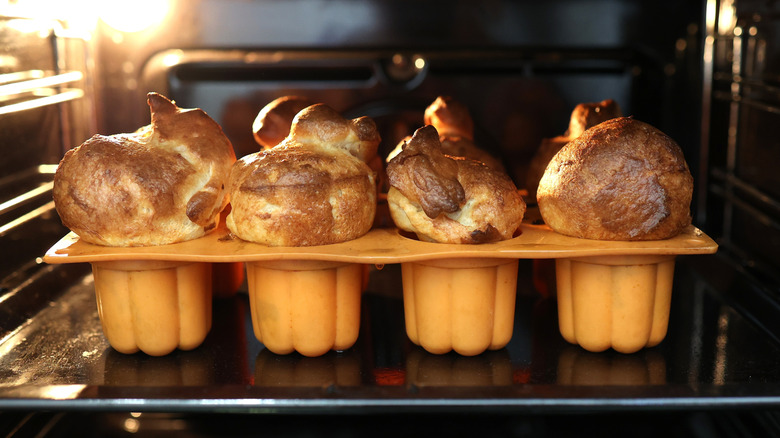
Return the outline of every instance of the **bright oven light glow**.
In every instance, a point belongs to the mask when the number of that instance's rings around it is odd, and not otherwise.
[[[124,0],[107,0],[96,3],[99,13],[99,18],[105,23],[114,29],[121,32],[138,32],[152,27],[162,22],[169,9],[169,2],[166,0],[136,0],[132,1]]]

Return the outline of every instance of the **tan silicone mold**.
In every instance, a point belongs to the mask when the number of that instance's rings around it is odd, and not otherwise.
[[[643,348],[658,345],[664,338],[667,331],[671,300],[675,257],[671,255],[647,255],[643,256],[608,256],[561,259],[556,261],[558,311],[560,332],[568,342],[579,345],[588,351],[599,352],[610,348],[623,353],[633,353]]]
[[[331,350],[342,351],[352,347],[357,340],[360,324],[360,307],[363,279],[363,266],[359,264],[323,261],[289,261],[247,262],[247,278],[254,335],[271,351],[278,354],[286,354],[295,351],[305,356],[314,357],[322,355]]]
[[[710,254],[716,252],[717,244],[693,225],[674,238],[660,241],[630,242],[596,241],[563,236],[542,225],[523,223],[518,237],[504,241],[477,245],[436,244],[403,237],[395,228],[376,228],[358,239],[337,244],[308,247],[269,247],[239,240],[231,235],[223,225],[208,235],[192,241],[154,247],[123,248],[101,247],[82,242],[71,232],[49,250],[44,258],[47,263],[61,263],[119,261],[162,261],[224,263],[247,263],[248,283],[262,284],[267,280],[255,281],[251,277],[266,274],[249,273],[259,269],[280,271],[277,276],[296,277],[289,272],[304,272],[301,276],[333,276],[310,266],[303,269],[282,269],[268,262],[329,262],[356,265],[403,263],[403,271],[421,279],[411,283],[404,274],[404,285],[409,284],[415,300],[404,303],[415,317],[406,321],[410,325],[409,338],[436,353],[445,352],[449,343],[463,354],[477,354],[480,348],[500,348],[508,342],[507,332],[511,335],[512,327],[503,326],[488,344],[484,339],[489,336],[475,330],[464,338],[467,346],[460,348],[461,340],[428,342],[423,326],[443,316],[421,316],[421,290],[426,294],[461,296],[438,284],[447,284],[442,279],[452,278],[457,283],[463,283],[461,271],[469,272],[480,284],[493,275],[508,282],[513,263],[520,259],[550,259],[565,260],[559,270],[564,278],[569,271],[572,285],[591,284],[586,290],[599,290],[603,281],[599,269],[630,272],[636,284],[651,281],[644,268],[649,263],[636,256],[664,257],[686,254]],[[641,332],[638,339],[605,340],[598,335],[595,341],[588,340],[583,347],[591,349],[613,348],[625,350],[660,342],[656,334],[666,325],[667,312],[658,312],[658,322],[649,338]],[[495,307],[494,321],[507,320],[505,307],[514,308],[514,300],[509,307],[509,297],[503,296],[503,304],[495,305],[490,292],[481,292],[482,297],[469,301],[478,308]],[[306,354],[343,348],[346,343],[335,342],[326,350],[323,344],[330,344],[332,335],[322,336],[325,340],[317,340],[318,347],[305,347]],[[629,268],[611,268],[612,264],[588,263],[599,268],[581,269],[582,262],[594,262],[598,260],[618,261]],[[437,323],[440,333],[433,337],[446,338],[459,331]],[[250,299],[255,301],[264,294],[257,289],[271,289],[264,285],[259,288],[251,285]],[[575,330],[576,336],[562,328],[564,337],[579,343],[585,336]],[[571,287],[571,303],[583,301],[579,287]],[[478,320],[472,308],[466,316],[451,314],[442,318],[461,318]],[[316,289],[335,291],[339,286],[316,282]],[[265,342],[274,343],[261,325],[259,335]],[[280,352],[291,351],[289,343],[272,347]],[[253,313],[262,313],[260,305],[252,302]],[[295,280],[288,280],[275,280],[279,286]],[[426,281],[423,272],[434,272]],[[492,268],[503,273],[488,274]],[[595,331],[603,330],[602,326],[596,325]],[[478,264],[494,265],[477,268]],[[490,326],[484,320],[479,325]],[[354,293],[350,303],[354,306]],[[295,351],[300,348],[293,342]]]
[[[98,311],[104,334],[113,348],[122,353],[134,353],[140,351],[153,356],[165,355],[177,349],[190,350],[200,346],[212,326],[211,266],[206,263],[163,261],[106,261],[92,263]]]
[[[488,350],[497,350],[505,347],[512,338],[518,267],[518,259],[466,258],[440,259],[402,263],[402,271],[404,306],[407,335],[412,342],[435,354],[441,354],[453,351],[465,356],[473,356]]]

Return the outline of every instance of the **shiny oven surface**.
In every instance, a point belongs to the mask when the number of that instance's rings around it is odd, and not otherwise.
[[[775,340],[722,300],[698,259],[716,256],[682,256],[677,270],[669,333],[661,345],[629,355],[610,351],[595,354],[565,342],[558,333],[556,302],[549,294],[550,268],[545,262],[521,261],[514,335],[507,348],[468,358],[455,354],[433,355],[412,344],[405,335],[400,287],[400,265],[386,265],[380,270],[373,268],[362,305],[361,333],[355,348],[314,358],[294,354],[281,356],[268,352],[253,336],[246,293],[214,301],[214,326],[203,345],[192,351],[178,351],[164,357],[117,353],[104,340],[95,306],[92,278],[77,266],[58,266],[77,280],[67,288],[57,288],[66,273],[50,272],[49,288],[27,295],[41,306],[33,318],[5,337],[0,362],[0,406],[4,408],[99,409],[129,411],[200,412],[204,411],[302,413],[308,412],[349,413],[435,412],[442,409],[455,412],[546,412],[631,411],[639,409],[677,409],[758,408],[774,406],[780,397],[780,350]]]

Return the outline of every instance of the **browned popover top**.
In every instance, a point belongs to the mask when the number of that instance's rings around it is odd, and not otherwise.
[[[611,98],[600,102],[577,104],[571,114],[568,130],[561,136],[543,139],[539,147],[531,160],[526,177],[526,187],[530,198],[535,200],[538,184],[548,164],[553,157],[565,144],[581,135],[585,130],[605,121],[622,115],[619,105]]]
[[[445,155],[442,151],[438,133],[433,126],[426,126],[417,130],[401,152],[388,163],[387,171],[391,188],[388,194],[388,201],[393,220],[400,229],[416,233],[421,240],[451,243],[483,243],[511,238],[521,223],[525,210],[525,204],[511,180],[506,174],[473,160]]]
[[[424,111],[424,124],[433,126],[438,133],[441,144],[441,148],[444,154],[455,157],[462,157],[481,162],[504,173],[505,169],[501,161],[488,151],[478,146],[474,141],[474,122],[467,107],[462,103],[449,96],[438,96]],[[405,143],[409,141],[409,136],[399,143],[387,157],[388,162],[401,151]]]
[[[354,239],[367,232],[373,223],[376,207],[376,189],[375,174],[361,157],[375,155],[380,139],[373,120],[366,117],[347,120],[327,105],[317,104],[302,110],[294,119],[289,136],[275,147],[245,156],[236,162],[230,176],[231,211],[227,218],[227,226],[236,235],[242,239],[274,246],[306,246],[328,244]]]
[[[344,150],[366,163],[370,163],[377,154],[378,145],[381,141],[374,119],[364,116],[349,120],[343,118],[341,114],[326,104],[319,103],[306,108],[296,115],[288,137],[279,146],[287,144],[308,145],[319,147],[325,145],[329,148],[335,148]]]
[[[289,134],[291,125],[293,120],[298,113],[305,108],[315,103],[307,98],[299,96],[284,96],[274,100],[263,107],[256,117],[252,125],[253,135],[257,143],[266,149],[274,147],[286,138]]]
[[[622,116],[621,110],[618,104],[612,99],[607,99],[600,102],[586,103],[581,103],[575,106],[570,117],[569,127],[564,136],[568,137],[572,139],[579,137],[584,131],[598,124],[611,119]]]
[[[562,148],[550,162],[540,182],[537,197],[542,218],[554,231],[577,237],[604,240],[654,240],[670,238],[678,234],[691,223],[690,209],[693,187],[693,180],[681,149],[674,140],[650,125],[631,118],[622,117],[606,121],[591,128]]]
[[[63,223],[87,242],[110,246],[140,246],[166,244],[200,237],[218,224],[219,213],[228,203],[226,184],[235,156],[231,143],[224,135],[219,125],[200,109],[181,109],[159,93],[149,93],[148,101],[151,111],[151,123],[132,134],[96,135],[81,145],[68,151],[60,163],[55,174],[53,194],[56,207]]]
[[[439,96],[425,109],[424,116],[424,124],[434,126],[440,135],[452,135],[467,138],[465,139],[474,140],[474,123],[468,108],[464,104],[449,96]]]

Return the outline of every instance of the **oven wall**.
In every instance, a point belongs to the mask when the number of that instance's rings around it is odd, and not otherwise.
[[[778,307],[780,300],[780,174],[776,171],[780,158],[780,101],[778,97],[780,48],[778,44],[780,7],[775,3],[749,0],[713,0],[708,3],[704,57],[704,97],[701,186],[706,187],[698,201],[698,216],[709,232],[721,245],[720,253],[763,290],[764,298],[770,307]]]
[[[67,149],[82,142],[97,130],[93,104],[92,51],[89,34],[66,26],[61,20],[18,15],[0,5],[0,301],[6,301],[6,292],[12,291],[38,263],[37,258],[68,231],[59,223],[51,197],[52,177],[57,164]]]

